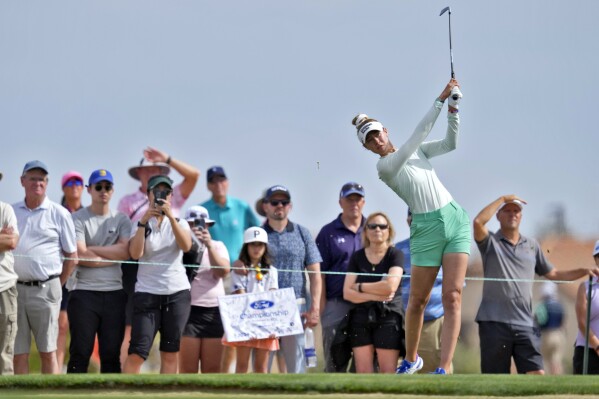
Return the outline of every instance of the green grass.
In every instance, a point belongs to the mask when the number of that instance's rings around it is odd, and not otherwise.
[[[37,392],[43,396],[51,395],[53,391],[64,392],[88,391],[92,394],[120,391],[136,391],[149,392],[154,391],[171,392],[180,391],[230,393],[233,397],[242,394],[317,394],[394,394],[462,396],[489,396],[574,395],[599,395],[599,384],[595,376],[536,376],[502,375],[461,375],[439,376],[421,375],[405,376],[383,375],[325,374],[312,374],[300,375],[283,375],[279,374],[261,375],[250,374],[244,375],[227,374],[207,375],[103,375],[99,374],[77,375],[53,375],[5,376],[0,379],[0,397],[5,398],[7,394],[16,395],[20,392],[31,394]]]

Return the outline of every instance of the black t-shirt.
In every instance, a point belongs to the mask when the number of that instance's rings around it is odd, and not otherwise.
[[[385,273],[389,273],[389,269],[394,266],[400,266],[403,270],[404,261],[404,257],[402,252],[391,245],[387,251],[381,262],[375,265],[371,264],[368,260],[365,253],[365,249],[361,249],[355,252],[350,259],[348,267],[348,273],[362,273],[379,274],[377,275],[357,275],[356,283],[368,283],[381,281],[382,277],[381,275]],[[397,313],[401,313],[401,288],[398,286],[394,299],[387,303],[388,307]],[[370,306],[375,302],[366,302],[357,306]]]

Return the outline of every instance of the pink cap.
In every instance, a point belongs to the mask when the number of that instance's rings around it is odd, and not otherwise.
[[[82,176],[79,172],[75,171],[70,171],[68,172],[62,176],[61,183],[61,187],[64,187],[65,183],[70,180],[74,178],[81,181],[83,184],[84,180]]]

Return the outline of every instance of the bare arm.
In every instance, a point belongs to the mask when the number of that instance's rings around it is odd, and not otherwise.
[[[554,269],[542,276],[550,280],[563,281],[572,281],[588,276],[599,276],[599,268],[595,266],[596,267],[590,268],[579,268],[571,270],[567,270],[559,271],[554,268]]]
[[[188,252],[191,248],[192,244],[191,235],[189,231],[185,230],[181,227],[176,219],[171,214],[167,214],[168,219],[171,224],[171,227],[175,237],[176,242],[179,248],[184,252]]]
[[[77,252],[67,253],[63,252],[63,257],[64,255],[63,266],[62,271],[60,275],[60,279],[61,285],[64,285],[72,273],[77,263]]]
[[[311,307],[306,316],[306,324],[309,328],[318,325],[320,314],[320,310],[321,292],[322,288],[321,284],[320,263],[316,263],[306,266],[309,274],[310,287],[311,303]]]
[[[167,163],[179,173],[184,179],[180,186],[182,196],[187,200],[195,187],[200,175],[200,171],[192,166],[180,160],[175,159],[171,157],[169,162],[169,156],[164,152],[148,146],[144,151],[144,155],[149,161]]]
[[[388,297],[393,297],[399,286],[402,274],[403,274],[403,269],[398,266],[394,266],[389,269],[389,273],[386,279],[376,282],[365,283],[361,283],[361,289],[363,293],[372,294],[377,296]],[[355,283],[351,288],[358,292],[358,288]]]
[[[79,258],[79,265],[89,267],[105,267],[114,265],[114,262],[106,262],[109,261],[123,261],[127,260],[129,256],[128,247],[129,244],[127,239],[122,238],[115,244],[108,246],[96,246],[86,247],[84,242],[78,241],[77,243]]]
[[[506,202],[516,200],[526,203],[527,202],[513,194],[511,195],[505,195],[500,197],[488,205],[482,210],[479,213],[475,218],[473,222],[473,226],[474,234],[475,241],[480,242],[484,240],[489,234],[488,230],[486,225],[490,220],[497,212],[500,206]]]
[[[321,274],[321,291],[320,310],[320,311],[321,316],[324,312],[326,304],[326,276],[325,274]]]
[[[9,226],[4,226],[0,231],[0,252],[8,251],[13,250],[17,247],[19,236],[15,233],[13,228]]]
[[[357,276],[356,274],[346,274],[344,283],[343,292],[344,299],[350,302],[357,304],[372,301],[384,301],[390,299],[389,297],[362,292],[359,292],[356,284]]]

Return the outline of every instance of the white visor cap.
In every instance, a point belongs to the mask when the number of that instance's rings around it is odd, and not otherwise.
[[[380,122],[374,120],[366,123],[362,126],[360,126],[362,122],[369,117],[365,114],[359,114],[356,118],[357,136],[361,144],[365,144],[366,139],[369,133],[375,131],[383,131],[384,127]]]

